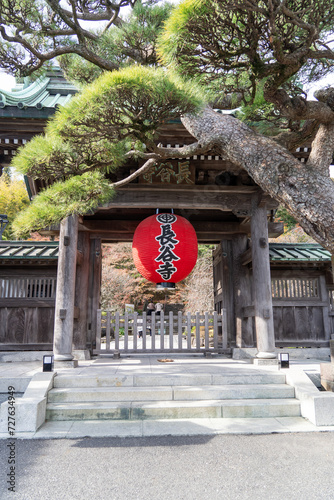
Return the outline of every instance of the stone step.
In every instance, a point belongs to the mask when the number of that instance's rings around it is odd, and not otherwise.
[[[148,374],[116,376],[92,376],[88,377],[80,376],[75,376],[57,375],[54,380],[54,388],[87,387],[136,387],[167,386],[179,386],[228,385],[263,384],[285,384],[285,374],[279,373],[256,373],[248,372],[245,374],[233,374],[225,375],[220,373],[199,375],[197,374],[180,374],[156,375]]]
[[[173,400],[195,400],[218,399],[268,399],[291,398],[295,397],[294,387],[288,385],[278,384],[250,384],[246,385],[207,386],[195,387],[177,387],[173,388]]]
[[[79,402],[136,401],[161,401],[184,400],[255,399],[269,399],[290,398],[294,398],[294,387],[282,384],[249,384],[247,385],[226,385],[180,386],[132,387],[99,387],[89,388],[85,387],[55,388],[48,392],[48,403]]]
[[[148,401],[173,400],[173,392],[171,386],[168,387],[141,388],[127,387],[109,387],[79,388],[56,388],[49,391],[48,396],[48,402],[52,403],[73,402],[85,401],[88,402],[126,401]]]
[[[149,402],[83,402],[62,404],[48,403],[46,415],[47,420],[129,420],[162,419],[203,418],[256,418],[291,417],[300,416],[300,406],[299,401],[292,399],[275,400],[271,399],[253,400],[233,400],[219,401],[215,400],[199,401],[171,401]]]

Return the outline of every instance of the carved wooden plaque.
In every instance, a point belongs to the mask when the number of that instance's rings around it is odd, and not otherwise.
[[[139,178],[139,183],[146,184],[186,184],[190,185],[195,184],[195,166],[190,164],[190,160],[170,160],[162,163],[156,164],[149,170]]]

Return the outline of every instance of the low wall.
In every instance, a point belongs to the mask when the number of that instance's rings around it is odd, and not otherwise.
[[[329,348],[323,347],[325,348],[289,348],[275,349],[276,354],[285,352],[289,354],[289,359],[299,359],[303,360],[308,359],[315,359],[323,361],[331,361],[330,348]],[[246,359],[250,359],[256,357],[258,350],[255,348],[234,348],[232,354],[232,358],[238,360]]]

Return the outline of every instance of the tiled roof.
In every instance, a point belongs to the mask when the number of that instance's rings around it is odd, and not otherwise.
[[[59,241],[0,241],[0,260],[57,260],[59,254],[58,249]],[[302,261],[306,262],[311,261],[331,261],[331,256],[330,252],[324,249],[319,244],[287,243],[289,244],[281,243],[269,243],[269,253],[271,261]]]
[[[66,104],[77,91],[76,87],[65,79],[59,68],[55,68],[47,72],[45,77],[41,77],[26,87],[22,85],[18,85],[11,91],[7,91],[0,89],[0,117],[12,116],[15,109],[15,115],[26,116],[32,113],[33,117],[37,117],[36,110],[39,110],[43,115],[53,113],[57,107]]]
[[[58,260],[58,241],[51,242],[47,241],[0,241],[0,261],[27,260],[37,261],[50,260]]]
[[[294,243],[269,243],[269,253],[271,261],[302,261],[306,262],[311,261],[316,262],[327,261],[331,261],[331,256],[330,252],[326,250],[318,244]]]

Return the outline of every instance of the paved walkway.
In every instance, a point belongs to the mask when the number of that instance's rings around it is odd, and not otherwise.
[[[306,432],[334,431],[334,426],[327,426],[317,427],[302,417],[276,417],[278,418],[218,419],[211,418],[168,420],[115,421],[51,421],[44,423],[35,433],[20,433],[15,436],[21,438],[68,438],[73,439],[83,437],[140,437],[170,435],[178,436],[230,434],[256,434]],[[219,357],[206,358],[202,356],[192,355],[188,356],[176,355],[154,355],[138,356],[132,355],[118,359],[106,356],[102,356],[96,359],[79,362],[79,368],[63,368],[57,372],[63,375],[87,376],[91,377],[111,375],[155,374],[159,375],[188,374],[207,374],[219,372],[229,374],[250,374],[256,371],[278,371],[277,367],[255,366],[244,360],[235,360]],[[0,363],[0,392],[6,392],[8,385],[27,386],[30,378],[35,374],[42,371],[41,362],[24,362]],[[320,360],[296,360],[290,362],[290,368],[281,371],[296,370],[304,370],[310,375],[316,376],[320,371]],[[0,438],[8,438],[6,434],[0,434]],[[170,362],[165,360],[174,360]]]

